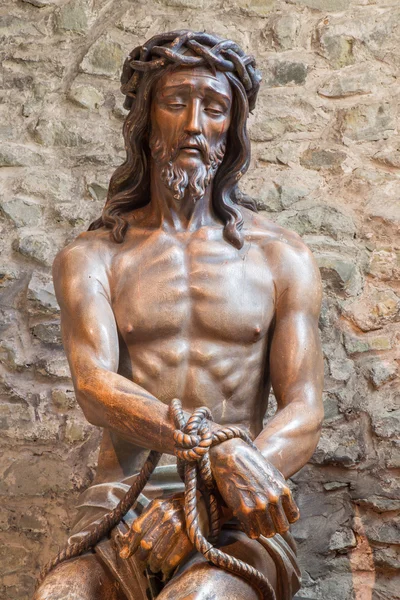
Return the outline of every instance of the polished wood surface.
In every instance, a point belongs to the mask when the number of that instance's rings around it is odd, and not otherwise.
[[[172,455],[174,426],[168,411],[172,398],[179,398],[187,415],[200,406],[207,406],[213,414],[212,428],[228,425],[240,426],[252,436],[258,451],[236,438],[211,449],[212,472],[226,507],[226,520],[235,516],[251,539],[285,532],[299,514],[285,480],[307,463],[318,442],[323,413],[321,397],[323,372],[318,327],[321,293],[319,271],[309,250],[295,233],[284,230],[248,208],[238,206],[243,223],[238,224],[238,242],[227,239],[227,228],[214,206],[218,170],[223,168],[225,158],[233,153],[231,129],[237,125],[238,95],[225,72],[202,67],[182,67],[167,71],[154,82],[150,106],[148,143],[149,197],[146,205],[124,212],[126,227],[122,241],[116,242],[106,224],[84,233],[58,254],[54,264],[54,281],[61,312],[63,339],[79,403],[88,421],[104,429],[95,484],[116,481],[138,471],[149,448]],[[257,598],[248,583],[208,565],[202,557],[185,562],[191,549],[182,522],[181,499],[154,501],[136,523],[138,557],[151,568],[169,576],[178,565],[185,563],[158,598],[209,598],[210,581],[233,591],[228,594],[216,591],[212,598]],[[72,564],[58,566],[37,592],[37,599],[70,597],[56,591],[58,579],[72,578],[78,599],[106,598],[83,582],[82,558]],[[275,586],[276,573],[267,553],[254,542],[243,541],[243,532],[231,532],[228,545],[240,555],[243,542],[248,549],[248,560],[257,563]],[[271,384],[279,407],[274,417],[263,426]]]

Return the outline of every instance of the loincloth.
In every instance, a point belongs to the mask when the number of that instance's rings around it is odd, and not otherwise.
[[[101,541],[94,548],[98,557],[112,574],[128,600],[145,600],[156,597],[159,583],[134,556],[126,560],[119,558],[119,545],[115,537],[118,532],[125,533],[153,498],[167,497],[174,493],[183,492],[184,488],[174,465],[157,467],[134,507],[127,514],[121,522],[111,533],[110,537]],[[112,510],[125,495],[133,481],[135,475],[120,482],[113,482],[94,485],[81,494],[77,506],[78,512],[68,543],[76,542],[96,525],[106,513]],[[269,538],[261,536],[258,540],[271,556],[276,566],[278,586],[277,600],[291,600],[300,587],[301,580],[294,541],[290,533]],[[239,529],[234,522],[225,524],[223,529]]]

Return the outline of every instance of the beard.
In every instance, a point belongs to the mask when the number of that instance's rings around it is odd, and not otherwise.
[[[157,165],[161,168],[161,178],[165,186],[172,191],[174,199],[178,201],[182,200],[187,192],[191,200],[195,202],[204,197],[207,186],[211,183],[224,156],[226,147],[225,141],[220,142],[212,150],[203,135],[191,136],[185,135],[180,137],[173,148],[168,148],[165,142],[156,134],[151,133],[149,144],[152,157]],[[189,143],[198,145],[202,156],[203,161],[197,166],[187,170],[178,166],[176,160],[180,149]]]

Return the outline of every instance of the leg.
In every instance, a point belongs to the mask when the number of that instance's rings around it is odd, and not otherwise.
[[[111,576],[102,565],[95,554],[87,554],[75,559],[67,561],[61,564],[48,574],[48,575],[35,593],[33,600],[122,600],[122,596],[118,594],[116,585]]]
[[[259,594],[243,579],[211,565],[200,554],[195,554],[187,563],[183,565],[158,597],[158,600],[227,600],[259,600]],[[221,535],[221,542],[219,546],[223,551],[250,564],[262,572],[269,580],[276,591],[276,566],[268,553],[256,540],[250,540],[246,535],[239,531],[223,531]]]

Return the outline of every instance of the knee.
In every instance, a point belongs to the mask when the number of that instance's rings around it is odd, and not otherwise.
[[[63,563],[50,572],[38,588],[33,596],[33,600],[117,600],[116,589],[114,583],[93,554]]]

